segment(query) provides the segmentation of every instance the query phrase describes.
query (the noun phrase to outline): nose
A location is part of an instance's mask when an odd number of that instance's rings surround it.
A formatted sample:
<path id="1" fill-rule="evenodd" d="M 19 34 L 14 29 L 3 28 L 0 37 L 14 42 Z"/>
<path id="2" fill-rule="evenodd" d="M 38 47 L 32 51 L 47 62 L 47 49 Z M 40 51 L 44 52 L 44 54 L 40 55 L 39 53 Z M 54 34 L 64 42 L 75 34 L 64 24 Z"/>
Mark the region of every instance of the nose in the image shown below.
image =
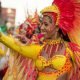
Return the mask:
<path id="1" fill-rule="evenodd" d="M 42 24 L 41 29 L 42 30 L 46 29 L 45 28 L 44 24 Z"/>

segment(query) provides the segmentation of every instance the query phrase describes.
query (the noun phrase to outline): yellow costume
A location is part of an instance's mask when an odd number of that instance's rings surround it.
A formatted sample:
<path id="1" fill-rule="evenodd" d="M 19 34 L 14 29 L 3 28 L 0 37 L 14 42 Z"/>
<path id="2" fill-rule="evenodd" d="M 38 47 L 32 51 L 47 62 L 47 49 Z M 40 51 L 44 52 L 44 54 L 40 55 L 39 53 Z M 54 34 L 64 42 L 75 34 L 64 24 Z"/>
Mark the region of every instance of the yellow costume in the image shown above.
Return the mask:
<path id="1" fill-rule="evenodd" d="M 25 73 L 25 67 L 23 66 L 21 69 L 22 64 L 20 64 L 19 66 L 20 58 L 16 59 L 18 58 L 16 57 L 15 65 L 10 65 L 11 68 L 9 69 L 8 70 L 3 80 L 15 80 L 13 79 L 20 80 L 50 80 L 54 80 L 61 79 L 61 76 L 65 75 L 63 74 L 68 74 L 68 76 L 66 80 L 79 80 L 80 78 L 80 73 L 79 69 L 80 65 L 80 47 L 73 43 L 68 43 L 61 39 L 57 40 L 46 41 L 43 45 L 39 45 L 37 44 L 23 46 L 19 44 L 16 44 L 14 39 L 11 37 L 6 36 L 2 34 L 0 36 L 0 41 L 7 46 L 13 50 L 26 57 L 31 59 L 33 63 L 34 64 L 30 63 L 34 66 L 32 67 L 30 67 L 30 65 L 26 63 L 25 63 L 27 67 L 28 71 L 26 71 L 27 73 Z M 43 9 L 42 13 L 43 15 L 47 15 L 53 18 L 55 22 L 56 20 L 56 25 L 59 25 L 60 29 L 62 29 L 62 32 L 68 34 L 71 41 L 79 44 L 80 40 L 78 37 L 80 33 L 77 31 L 80 26 L 80 24 L 77 28 L 77 30 L 75 30 L 75 19 L 78 24 L 79 21 L 76 20 L 79 20 L 80 18 L 78 14 L 78 18 L 77 15 L 77 13 L 80 14 L 80 10 L 79 10 L 76 9 L 78 8 L 80 9 L 80 1 L 76 0 L 54 0 L 53 5 L 44 9 Z M 10 69 L 13 67 L 15 67 L 16 64 L 19 65 L 17 68 L 16 68 L 10 73 Z M 36 75 L 33 79 L 32 77 L 34 74 L 34 70 L 36 71 L 35 73 Z M 63 51 L 63 53 L 61 46 L 64 46 Z M 54 19 L 54 14 L 57 17 Z M 78 32 L 74 34 L 74 31 Z M 10 75 L 9 76 L 9 72 L 10 74 Z M 75 11 L 77 10 L 77 12 Z M 76 13 L 76 17 L 75 15 Z M 25 74 L 24 76 L 24 72 Z M 16 76 L 17 75 L 19 76 Z"/>
<path id="2" fill-rule="evenodd" d="M 59 45 L 62 41 L 61 40 L 53 41 L 46 43 L 45 44 L 40 46 L 38 45 L 32 45 L 22 46 L 18 44 L 15 44 L 15 42 L 13 38 L 9 36 L 9 37 L 2 34 L 1 33 L 1 37 L 0 39 L 2 43 L 3 43 L 12 49 L 24 56 L 29 57 L 27 58 L 31 58 L 33 59 L 33 63 L 36 65 L 34 65 L 39 71 L 39 72 L 37 80 L 53 80 L 51 79 L 55 80 L 63 74 L 68 73 L 71 71 L 72 65 L 70 59 L 70 57 L 71 55 L 74 62 L 74 56 L 73 58 L 72 52 L 67 46 L 66 49 L 66 56 L 65 54 L 63 55 L 56 55 L 51 58 L 48 60 L 47 60 L 43 57 L 41 56 L 41 52 L 44 51 L 48 53 L 49 54 L 51 54 L 47 56 L 49 56 L 53 55 L 54 51 L 58 51 L 56 50 L 58 50 L 57 47 L 55 45 L 55 44 Z M 43 69 L 46 67 L 51 67 L 51 68 L 56 70 L 52 72 L 46 72 L 48 73 L 43 72 Z M 15 63 L 10 63 L 12 64 L 16 64 L 18 63 L 17 69 L 18 67 L 19 69 L 17 70 L 21 69 L 19 67 L 20 66 L 19 63 L 20 62 L 18 62 L 20 58 L 18 58 Z M 7 79 L 5 78 L 9 78 L 9 72 L 7 72 L 3 80 L 9 80 Z M 20 73 L 21 74 L 17 76 L 19 77 L 21 75 L 23 75 L 24 71 L 24 69 L 23 67 Z M 17 79 L 10 76 L 10 80 L 12 80 Z M 11 76 L 17 75 L 16 71 L 12 71 L 16 73 L 11 74 L 13 75 Z M 55 50 L 54 49 L 54 48 L 52 50 L 52 47 L 55 47 L 57 48 Z M 16 66 L 14 65 L 15 70 L 17 68 L 15 68 Z M 33 50 L 33 52 L 35 53 L 31 54 Z M 49 46 L 50 48 L 50 49 L 48 48 Z M 25 80 L 27 78 L 23 79 Z M 21 76 L 20 78 L 22 79 Z M 10 41 L 10 45 L 9 43 Z M 13 47 L 12 45 L 13 43 Z M 31 46 L 33 47 L 30 47 Z M 36 50 L 37 49 L 39 50 Z"/>

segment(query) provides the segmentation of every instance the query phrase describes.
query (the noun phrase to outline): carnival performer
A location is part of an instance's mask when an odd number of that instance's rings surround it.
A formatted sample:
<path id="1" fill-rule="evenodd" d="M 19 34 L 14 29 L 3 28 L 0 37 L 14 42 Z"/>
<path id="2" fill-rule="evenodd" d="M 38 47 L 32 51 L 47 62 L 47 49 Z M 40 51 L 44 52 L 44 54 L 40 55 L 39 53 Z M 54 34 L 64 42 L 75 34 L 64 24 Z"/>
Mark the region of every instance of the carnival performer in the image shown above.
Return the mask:
<path id="1" fill-rule="evenodd" d="M 54 1 L 51 6 L 47 7 L 41 11 L 43 15 L 43 23 L 41 29 L 41 30 L 44 35 L 44 41 L 43 45 L 35 44 L 37 45 L 28 44 L 30 45 L 22 46 L 18 44 L 15 44 L 15 42 L 13 38 L 5 36 L 6 35 L 0 34 L 0 41 L 4 44 L 11 48 L 13 50 L 24 56 L 24 57 L 32 59 L 32 60 L 33 61 L 28 64 L 26 61 L 24 64 L 26 64 L 26 68 L 23 64 L 23 62 L 23 60 L 21 64 L 20 62 L 20 58 L 18 56 L 14 58 L 17 59 L 14 64 L 10 66 L 11 68 L 9 68 L 3 80 L 15 80 L 13 79 L 20 80 L 79 80 L 80 78 L 80 48 L 77 44 L 78 44 L 80 45 L 77 41 L 79 41 L 80 40 L 78 37 L 80 33 L 78 32 L 79 30 L 80 24 L 76 24 L 79 23 L 80 15 L 80 1 L 78 0 L 54 0 Z M 66 36 L 67 40 L 68 41 L 63 40 L 66 39 L 63 37 L 68 35 L 69 37 L 69 39 Z M 10 71 L 12 67 L 15 69 L 11 71 Z M 75 30 L 76 32 L 77 33 L 73 34 Z M 17 67 L 16 65 L 18 65 L 18 69 Z M 73 42 L 70 42 L 71 40 Z M 70 41 L 68 40 L 70 39 Z M 78 43 L 76 44 L 74 43 Z M 32 68 L 31 66 L 32 64 Z M 35 77 L 34 75 L 35 73 Z M 77 25 L 79 26 L 76 26 Z M 23 69 L 22 67 L 23 66 Z M 25 70 L 26 69 L 28 70 Z"/>

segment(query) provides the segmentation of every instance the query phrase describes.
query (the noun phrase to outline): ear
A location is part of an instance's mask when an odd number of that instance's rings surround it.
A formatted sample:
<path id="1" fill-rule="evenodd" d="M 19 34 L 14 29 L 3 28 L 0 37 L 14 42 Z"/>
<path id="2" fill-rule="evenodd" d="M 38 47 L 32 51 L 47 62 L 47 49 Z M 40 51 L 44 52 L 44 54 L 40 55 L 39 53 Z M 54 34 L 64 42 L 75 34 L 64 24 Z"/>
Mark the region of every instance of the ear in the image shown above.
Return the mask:
<path id="1" fill-rule="evenodd" d="M 57 25 L 55 28 L 56 32 L 60 31 L 59 30 L 59 27 Z"/>

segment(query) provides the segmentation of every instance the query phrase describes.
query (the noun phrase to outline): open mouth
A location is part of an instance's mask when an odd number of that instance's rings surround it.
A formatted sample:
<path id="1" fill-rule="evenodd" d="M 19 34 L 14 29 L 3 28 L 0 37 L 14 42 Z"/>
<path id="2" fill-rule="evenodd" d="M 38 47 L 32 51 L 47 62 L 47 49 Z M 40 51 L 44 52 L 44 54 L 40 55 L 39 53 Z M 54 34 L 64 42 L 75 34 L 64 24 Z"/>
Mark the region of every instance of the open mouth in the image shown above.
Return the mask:
<path id="1" fill-rule="evenodd" d="M 41 32 L 42 34 L 46 34 L 46 32 Z"/>
<path id="2" fill-rule="evenodd" d="M 42 30 L 41 33 L 43 34 L 47 34 L 45 33 L 47 32 Z"/>

